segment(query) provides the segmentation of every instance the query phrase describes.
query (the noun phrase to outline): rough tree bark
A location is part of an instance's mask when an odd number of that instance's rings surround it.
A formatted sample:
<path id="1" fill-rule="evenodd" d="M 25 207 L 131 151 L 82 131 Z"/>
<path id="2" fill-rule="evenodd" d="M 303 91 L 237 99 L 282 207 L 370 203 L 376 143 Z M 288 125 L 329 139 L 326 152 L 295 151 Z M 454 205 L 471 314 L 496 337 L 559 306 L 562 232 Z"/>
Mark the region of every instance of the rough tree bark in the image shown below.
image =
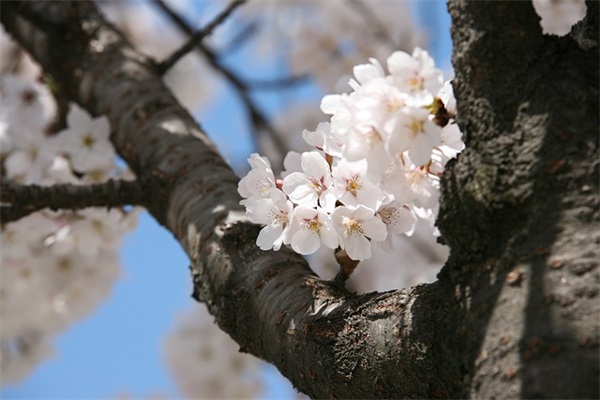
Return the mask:
<path id="1" fill-rule="evenodd" d="M 190 257 L 195 297 L 207 304 L 217 323 L 246 351 L 275 364 L 298 389 L 314 398 L 491 397 L 598 397 L 598 178 L 598 2 L 589 2 L 587 17 L 566 37 L 543 36 L 531 2 L 469 2 L 453 0 L 448 4 L 453 20 L 455 91 L 467 149 L 450 165 L 443 179 L 443 194 L 439 224 L 445 242 L 451 246 L 451 255 L 437 282 L 402 290 L 358 296 L 335 284 L 317 279 L 302 258 L 291 251 L 261 252 L 254 244 L 258 229 L 246 221 L 238 204 L 237 179 L 194 120 L 183 110 L 157 77 L 154 63 L 136 52 L 100 15 L 91 2 L 2 2 L 1 15 L 3 26 L 44 66 L 68 97 L 95 114 L 107 114 L 113 127 L 112 142 L 137 176 L 143 191 L 143 203 L 158 221 L 172 232 Z"/>

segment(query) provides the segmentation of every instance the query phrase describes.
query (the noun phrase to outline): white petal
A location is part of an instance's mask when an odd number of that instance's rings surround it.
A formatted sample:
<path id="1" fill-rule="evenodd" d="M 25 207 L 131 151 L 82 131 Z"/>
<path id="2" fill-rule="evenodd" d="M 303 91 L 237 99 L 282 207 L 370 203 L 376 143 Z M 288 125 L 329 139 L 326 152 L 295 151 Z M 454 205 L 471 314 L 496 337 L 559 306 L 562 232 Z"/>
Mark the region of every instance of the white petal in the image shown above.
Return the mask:
<path id="1" fill-rule="evenodd" d="M 375 59 L 371 59 L 372 64 L 364 64 L 358 65 L 353 68 L 353 73 L 357 81 L 361 84 L 363 84 L 373 79 L 383 77 L 383 72 L 380 65 Z"/>
<path id="2" fill-rule="evenodd" d="M 269 189 L 269 194 L 272 200 L 275 205 L 279 210 L 287 212 L 291 205 L 288 200 L 286 195 L 281 190 L 274 188 Z"/>
<path id="3" fill-rule="evenodd" d="M 69 112 L 67 116 L 67 125 L 70 127 L 77 127 L 76 129 L 80 129 L 79 127 L 83 127 L 89 125 L 91 122 L 91 118 L 87 112 L 81 107 L 74 103 L 70 103 L 70 107 Z"/>
<path id="4" fill-rule="evenodd" d="M 347 253 L 350 258 L 357 261 L 361 261 L 367 259 L 371 257 L 371 245 L 370 241 L 361 235 L 352 235 L 347 239 L 345 249 Z"/>
<path id="5" fill-rule="evenodd" d="M 392 75 L 399 74 L 404 74 L 407 70 L 411 70 L 414 66 L 415 62 L 412 57 L 408 54 L 402 51 L 396 51 L 388 58 L 387 63 L 388 69 Z"/>
<path id="6" fill-rule="evenodd" d="M 255 200 L 248 199 L 250 200 L 246 203 L 246 214 L 252 223 L 261 224 L 266 225 L 271 223 L 271 215 L 278 211 L 274 204 L 272 200 L 268 198 L 258 198 Z"/>
<path id="7" fill-rule="evenodd" d="M 319 221 L 322 223 L 319 233 L 322 243 L 327 247 L 331 249 L 337 248 L 338 244 L 338 238 L 333 226 L 333 222 L 329 216 L 323 212 L 319 210 Z"/>
<path id="8" fill-rule="evenodd" d="M 410 148 L 409 153 L 411 159 L 415 165 L 420 166 L 425 165 L 431 158 L 431 152 L 433 148 L 430 138 L 426 135 L 420 132 L 415 138 L 412 143 Z"/>
<path id="9" fill-rule="evenodd" d="M 316 209 L 304 206 L 299 206 L 294 209 L 294 217 L 305 220 L 311 220 L 317 217 L 318 213 Z"/>
<path id="10" fill-rule="evenodd" d="M 316 152 L 306 152 L 302 154 L 302 169 L 309 177 L 313 177 L 318 179 L 330 176 L 330 170 L 329 165 L 320 153 Z"/>
<path id="11" fill-rule="evenodd" d="M 365 206 L 361 205 L 360 204 L 357 208 L 352 211 L 352 217 L 361 220 L 365 221 L 374 217 L 374 210 Z"/>
<path id="12" fill-rule="evenodd" d="M 300 153 L 294 151 L 290 151 L 284 159 L 283 163 L 285 171 L 281 175 L 284 179 L 288 175 L 293 172 L 301 172 L 301 157 Z"/>
<path id="13" fill-rule="evenodd" d="M 330 94 L 323 97 L 322 101 L 320 106 L 323 113 L 328 114 L 335 114 L 340 108 L 344 108 L 345 106 L 341 95 Z"/>
<path id="14" fill-rule="evenodd" d="M 335 206 L 336 203 L 338 199 L 333 190 L 332 189 L 328 189 L 324 191 L 320 194 L 319 200 L 319 204 L 326 212 L 330 213 L 334 210 Z"/>
<path id="15" fill-rule="evenodd" d="M 378 241 L 383 241 L 387 236 L 387 227 L 378 217 L 374 217 L 368 220 L 367 220 L 362 223 L 362 227 L 365 235 L 373 240 Z"/>
<path id="16" fill-rule="evenodd" d="M 283 192 L 289 195 L 298 187 L 307 184 L 307 177 L 304 173 L 300 172 L 293 172 L 288 175 L 284 178 L 282 186 Z"/>
<path id="17" fill-rule="evenodd" d="M 263 250 L 268 250 L 273 249 L 278 250 L 281 245 L 281 241 L 279 240 L 282 235 L 283 229 L 281 225 L 266 225 L 260 232 L 257 238 L 257 245 Z M 278 246 L 276 244 L 278 241 Z"/>
<path id="18" fill-rule="evenodd" d="M 257 153 L 253 153 L 248 160 L 249 165 L 254 169 L 256 168 L 259 169 L 271 169 L 271 166 L 269 160 L 265 157 L 261 156 Z"/>
<path id="19" fill-rule="evenodd" d="M 304 255 L 311 254 L 315 252 L 319 249 L 321 242 L 319 235 L 309 229 L 301 229 L 293 236 L 291 244 L 292 248 L 297 252 Z"/>
<path id="20" fill-rule="evenodd" d="M 317 129 L 316 131 L 310 131 L 305 129 L 302 134 L 304 140 L 310 145 L 316 148 L 321 149 L 324 147 L 325 140 L 325 136 L 323 132 L 321 132 Z"/>
<path id="21" fill-rule="evenodd" d="M 93 136 L 99 140 L 104 140 L 108 141 L 110 134 L 110 124 L 108 118 L 105 116 L 100 116 L 93 121 L 94 126 L 93 131 Z"/>

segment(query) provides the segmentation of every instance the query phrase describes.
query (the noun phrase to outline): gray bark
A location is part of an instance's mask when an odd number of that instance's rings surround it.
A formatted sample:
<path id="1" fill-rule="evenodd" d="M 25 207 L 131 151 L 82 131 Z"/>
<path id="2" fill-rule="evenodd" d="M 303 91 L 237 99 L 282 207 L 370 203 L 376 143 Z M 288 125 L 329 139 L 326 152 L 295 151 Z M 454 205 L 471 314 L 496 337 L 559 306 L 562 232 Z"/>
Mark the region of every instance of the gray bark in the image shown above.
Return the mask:
<path id="1" fill-rule="evenodd" d="M 356 296 L 337 284 L 317 279 L 301 256 L 287 250 L 264 252 L 254 246 L 258 228 L 247 222 L 238 203 L 237 179 L 191 116 L 178 104 L 157 76 L 153 62 L 138 53 L 86 2 L 2 2 L 1 23 L 49 72 L 67 95 L 93 113 L 109 116 L 114 146 L 136 174 L 143 192 L 143 204 L 164 227 L 171 231 L 190 257 L 195 297 L 206 303 L 219 326 L 240 344 L 241 349 L 273 363 L 301 391 L 315 398 L 487 397 L 598 397 L 598 242 L 598 3 L 588 3 L 588 17 L 565 38 L 543 36 L 530 2 L 476 2 L 452 1 L 455 83 L 461 126 L 468 147 L 445 173 L 439 226 L 452 254 L 435 283 L 402 290 Z"/>

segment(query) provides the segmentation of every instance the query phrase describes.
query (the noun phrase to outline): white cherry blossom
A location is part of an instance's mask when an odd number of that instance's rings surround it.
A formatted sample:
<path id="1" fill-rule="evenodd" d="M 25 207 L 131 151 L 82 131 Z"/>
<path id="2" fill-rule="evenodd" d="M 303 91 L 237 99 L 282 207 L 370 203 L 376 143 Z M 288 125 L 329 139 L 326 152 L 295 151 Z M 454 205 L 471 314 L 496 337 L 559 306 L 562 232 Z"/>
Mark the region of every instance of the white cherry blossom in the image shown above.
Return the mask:
<path id="1" fill-rule="evenodd" d="M 74 170 L 80 172 L 85 172 L 97 169 L 102 169 L 111 168 L 114 164 L 114 150 L 109 140 L 110 130 L 108 119 L 104 116 L 96 118 L 92 118 L 85 110 L 72 103 L 67 119 L 68 128 L 60 132 L 55 139 L 55 146 L 63 151 L 71 160 Z"/>
<path id="2" fill-rule="evenodd" d="M 294 151 L 290 151 L 285 157 L 283 162 L 284 170 L 281 174 L 282 178 L 286 177 L 290 174 L 294 172 L 298 172 L 302 170 L 301 161 L 301 154 Z"/>
<path id="3" fill-rule="evenodd" d="M 373 58 L 369 59 L 370 64 L 362 64 L 358 65 L 353 68 L 353 73 L 356 79 L 359 84 L 363 84 L 377 78 L 384 78 L 384 73 L 383 68 L 379 62 L 379 61 Z"/>
<path id="4" fill-rule="evenodd" d="M 53 159 L 56 154 L 53 147 L 48 145 L 47 140 L 41 131 L 23 128 L 18 134 L 11 129 L 12 149 L 4 160 L 7 177 L 15 181 L 25 184 L 39 183 L 45 175 L 48 168 L 52 165 Z"/>
<path id="5" fill-rule="evenodd" d="M 312 254 L 318 250 L 322 243 L 327 247 L 334 250 L 338 245 L 338 240 L 334 229 L 331 217 L 320 208 L 311 208 L 302 206 L 298 206 L 294 210 L 293 220 L 291 224 L 289 234 L 291 247 L 298 253 L 306 255 Z"/>
<path id="6" fill-rule="evenodd" d="M 276 187 L 275 178 L 268 159 L 253 152 L 248 161 L 252 168 L 246 176 L 241 179 L 238 185 L 238 191 L 241 196 L 246 199 L 254 199 L 269 196 L 269 190 Z M 244 199 L 240 204 L 244 204 Z"/>
<path id="7" fill-rule="evenodd" d="M 411 235 L 416 223 L 416 219 L 412 211 L 405 205 L 395 200 L 393 200 L 379 208 L 377 213 L 388 229 L 388 234 L 384 242 L 380 242 L 382 247 L 385 250 L 390 251 L 394 249 L 393 238 L 398 235 L 402 234 Z"/>
<path id="8" fill-rule="evenodd" d="M 372 209 L 377 209 L 383 200 L 383 193 L 377 186 L 368 180 L 367 173 L 368 164 L 366 160 L 352 162 L 343 159 L 339 163 L 333 170 L 333 182 L 334 180 L 333 192 L 339 200 L 347 206 L 354 206 L 363 205 Z"/>
<path id="9" fill-rule="evenodd" d="M 270 249 L 279 250 L 282 244 L 288 244 L 287 234 L 289 229 L 289 224 L 292 218 L 293 206 L 284 193 L 278 189 L 269 189 L 269 197 L 263 198 L 256 198 L 246 203 L 246 213 L 251 222 L 266 226 L 260 232 L 257 239 L 257 245 L 263 250 L 268 250 Z"/>
<path id="10" fill-rule="evenodd" d="M 304 152 L 301 157 L 301 167 L 303 172 L 294 172 L 286 176 L 283 181 L 282 190 L 289 196 L 290 200 L 296 204 L 308 207 L 315 207 L 319 205 L 331 213 L 335 205 L 336 198 L 331 188 L 332 180 L 330 166 L 320 153 L 316 152 Z"/>
<path id="11" fill-rule="evenodd" d="M 413 228 L 416 220 L 409 208 L 394 200 L 379 208 L 377 213 L 388 228 L 388 233 L 398 234 L 410 232 Z"/>
<path id="12" fill-rule="evenodd" d="M 410 94 L 416 105 L 429 105 L 433 100 L 433 94 L 437 93 L 442 86 L 443 82 L 442 77 L 442 72 L 435 67 L 434 61 L 425 50 L 416 47 L 411 56 L 403 52 L 395 52 L 388 58 L 387 63 L 393 83 L 400 89 Z"/>
<path id="13" fill-rule="evenodd" d="M 407 149 L 412 161 L 418 166 L 425 165 L 431 158 L 431 150 L 440 144 L 441 136 L 441 128 L 433 123 L 427 110 L 422 108 L 404 107 L 399 115 L 398 128 L 398 133 L 391 137 L 388 143 L 388 150 L 393 158 Z"/>
<path id="14" fill-rule="evenodd" d="M 52 106 L 49 100 L 49 93 L 43 86 L 36 82 L 31 81 L 14 74 L 8 74 L 1 77 L 0 84 L 0 118 L 21 129 L 26 129 L 32 131 L 42 131 L 49 120 L 50 109 Z"/>
<path id="15" fill-rule="evenodd" d="M 354 260 L 361 261 L 371 257 L 371 243 L 370 239 L 377 241 L 381 241 L 385 239 L 387 235 L 387 230 L 386 226 L 373 210 L 364 206 L 360 205 L 356 208 L 351 208 L 343 206 L 337 207 L 331 215 L 336 230 L 338 234 L 341 248 L 345 250 L 349 257 Z"/>
<path id="16" fill-rule="evenodd" d="M 254 356 L 239 351 L 239 345 L 234 341 L 214 323 L 214 319 L 209 313 L 204 304 L 194 303 L 193 308 L 177 318 L 176 326 L 164 341 L 163 353 L 170 373 L 178 384 L 186 398 L 193 399 L 256 399 L 261 398 L 261 374 L 264 363 Z"/>
<path id="17" fill-rule="evenodd" d="M 456 101 L 453 90 L 453 87 L 450 80 L 443 83 L 442 88 L 438 92 L 437 96 L 442 102 L 447 111 L 452 114 L 456 114 L 457 111 L 456 106 Z"/>
<path id="18" fill-rule="evenodd" d="M 323 150 L 327 155 L 338 157 L 342 157 L 342 147 L 344 143 L 343 139 L 334 134 L 331 129 L 331 124 L 328 122 L 320 122 L 315 131 L 303 130 L 303 139 L 310 145 L 320 150 Z"/>
<path id="19" fill-rule="evenodd" d="M 438 148 L 443 155 L 443 159 L 439 161 L 441 161 L 442 166 L 445 166 L 446 161 L 452 158 L 456 157 L 457 154 L 463 150 L 465 146 L 462 140 L 462 133 L 456 123 L 452 122 L 441 128 L 440 136 L 440 144 Z"/>

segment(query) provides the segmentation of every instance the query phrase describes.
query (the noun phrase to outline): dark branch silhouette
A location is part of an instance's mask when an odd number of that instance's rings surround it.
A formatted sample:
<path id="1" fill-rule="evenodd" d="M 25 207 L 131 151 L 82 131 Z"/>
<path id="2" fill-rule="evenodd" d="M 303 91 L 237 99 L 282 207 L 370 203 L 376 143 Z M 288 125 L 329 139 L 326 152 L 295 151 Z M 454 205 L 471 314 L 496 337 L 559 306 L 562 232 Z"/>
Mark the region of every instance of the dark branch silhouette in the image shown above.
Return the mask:
<path id="1" fill-rule="evenodd" d="M 236 0 L 231 3 L 212 21 L 204 28 L 192 34 L 186 43 L 177 50 L 167 59 L 158 64 L 157 69 L 162 76 L 182 58 L 197 47 L 200 42 L 206 37 L 210 35 L 218 26 L 225 22 L 235 9 L 246 2 L 246 0 Z"/>
<path id="2" fill-rule="evenodd" d="M 249 113 L 250 120 L 254 129 L 254 136 L 255 138 L 264 133 L 269 136 L 278 152 L 283 155 L 289 150 L 288 146 L 284 143 L 282 134 L 276 130 L 265 115 L 256 105 L 252 98 L 248 85 L 229 68 L 224 65 L 210 48 L 202 42 L 198 42 L 196 48 L 205 58 L 212 67 L 221 73 L 236 90 Z M 193 35 L 193 30 L 186 21 L 162 0 L 154 0 L 154 2 L 170 19 L 173 23 L 187 35 Z"/>
<path id="3" fill-rule="evenodd" d="M 85 185 L 79 185 L 67 184 L 47 186 L 33 185 L 23 185 L 3 180 L 0 183 L 0 203 L 4 204 L 0 207 L 0 221 L 2 225 L 13 222 L 34 212 L 47 208 L 54 211 L 61 210 L 75 210 L 90 207 L 106 207 L 110 208 L 128 205 L 141 205 L 143 201 L 143 194 L 140 186 L 137 181 L 111 180 L 101 184 Z"/>

